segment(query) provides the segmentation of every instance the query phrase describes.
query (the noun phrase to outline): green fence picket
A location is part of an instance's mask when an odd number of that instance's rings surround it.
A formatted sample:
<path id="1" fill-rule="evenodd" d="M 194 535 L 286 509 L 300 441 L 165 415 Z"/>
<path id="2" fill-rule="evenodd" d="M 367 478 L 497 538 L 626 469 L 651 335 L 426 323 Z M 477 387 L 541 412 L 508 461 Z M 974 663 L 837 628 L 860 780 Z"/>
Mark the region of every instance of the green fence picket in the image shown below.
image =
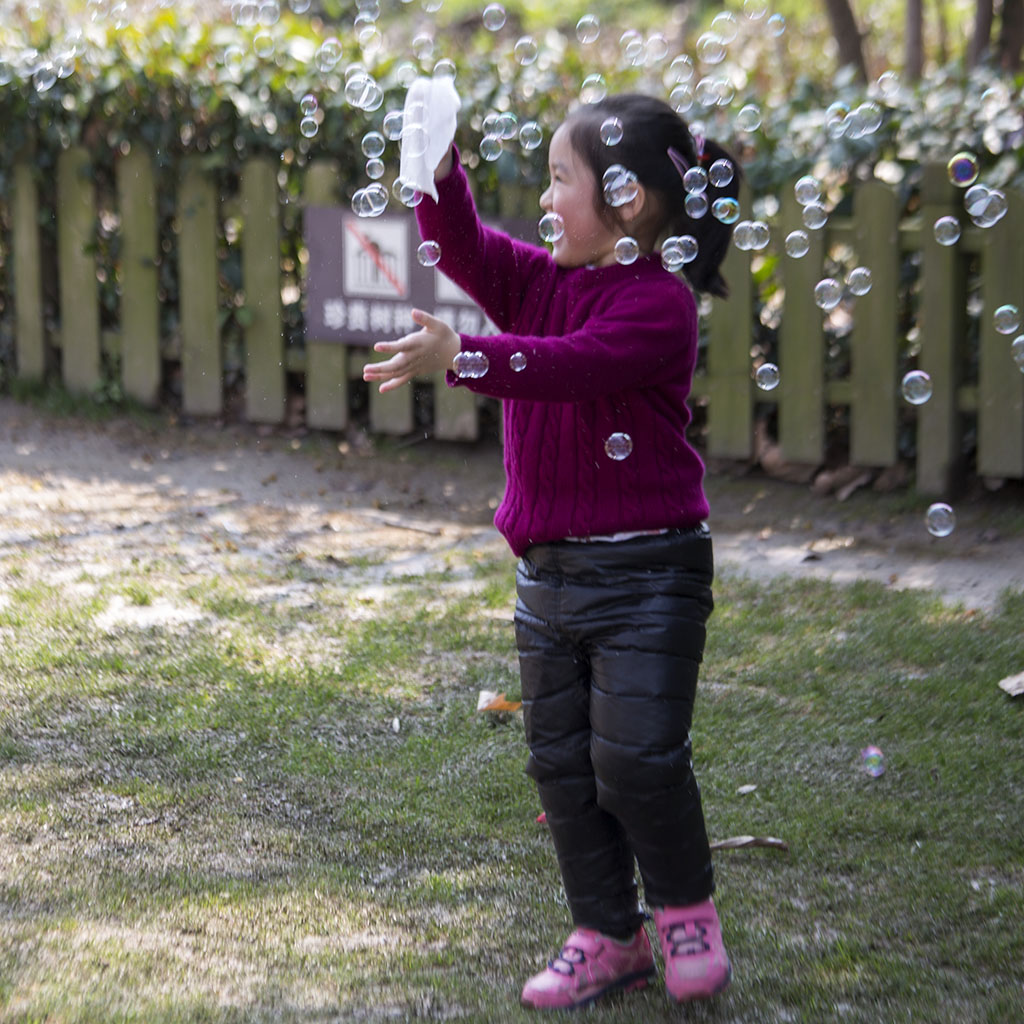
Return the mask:
<path id="1" fill-rule="evenodd" d="M 13 193 L 11 207 L 15 342 L 18 376 L 26 380 L 41 381 L 45 375 L 46 355 L 42 289 L 41 243 L 39 229 L 39 198 L 33 168 L 27 160 L 18 162 L 13 169 Z"/>
<path id="2" fill-rule="evenodd" d="M 217 197 L 213 180 L 203 169 L 201 157 L 188 157 L 185 163 L 178 194 L 178 218 L 180 226 L 178 245 L 180 296 L 182 406 L 186 413 L 196 415 L 219 415 L 223 408 L 222 376 L 223 362 L 221 347 L 217 293 L 218 269 L 216 246 Z"/>
<path id="3" fill-rule="evenodd" d="M 57 161 L 57 236 L 60 291 L 60 337 L 62 377 L 67 390 L 80 394 L 93 392 L 102 385 L 100 314 L 95 255 L 97 207 L 90 157 L 86 147 L 76 146 L 62 152 Z"/>
<path id="4" fill-rule="evenodd" d="M 139 146 L 133 146 L 130 152 L 120 157 L 117 166 L 117 182 L 121 221 L 121 341 L 122 381 L 126 395 L 145 405 L 154 406 L 159 398 L 162 380 L 159 289 L 157 262 L 159 240 L 158 235 L 155 180 L 151 155 Z"/>

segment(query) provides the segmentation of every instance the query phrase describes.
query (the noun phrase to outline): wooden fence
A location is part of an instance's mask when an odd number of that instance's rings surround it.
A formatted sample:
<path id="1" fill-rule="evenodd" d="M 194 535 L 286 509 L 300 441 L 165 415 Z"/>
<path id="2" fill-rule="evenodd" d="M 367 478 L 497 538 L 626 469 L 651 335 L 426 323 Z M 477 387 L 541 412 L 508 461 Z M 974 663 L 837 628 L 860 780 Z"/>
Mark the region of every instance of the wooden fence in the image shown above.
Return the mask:
<path id="1" fill-rule="evenodd" d="M 976 416 L 976 470 L 982 476 L 1024 479 L 1024 376 L 1010 357 L 1010 338 L 994 330 L 991 312 L 1004 303 L 1024 308 L 1024 196 L 1012 193 L 1009 213 L 989 230 L 966 227 L 958 244 L 949 248 L 936 242 L 931 226 L 943 214 L 962 215 L 959 196 L 941 166 L 925 167 L 917 216 L 905 220 L 896 190 L 879 182 L 862 183 L 854 193 L 851 217 L 832 216 L 824 230 L 810 232 L 810 250 L 801 260 L 782 256 L 780 272 L 785 294 L 777 337 L 781 385 L 766 393 L 753 384 L 751 352 L 755 289 L 750 253 L 731 248 L 724 270 L 733 290 L 728 302 L 715 300 L 710 318 L 706 371 L 695 382 L 694 399 L 707 407 L 707 453 L 713 457 L 750 459 L 757 407 L 775 403 L 781 455 L 793 463 L 820 464 L 825 456 L 828 408 L 849 408 L 849 462 L 872 468 L 896 463 L 901 416 L 900 376 L 899 279 L 905 253 L 919 253 L 920 280 L 917 319 L 920 349 L 916 364 L 931 375 L 935 393 L 916 410 L 916 487 L 924 495 L 946 492 L 963 448 L 965 417 Z M 49 338 L 44 321 L 39 192 L 30 165 L 12 168 L 10 253 L 17 376 L 37 380 L 45 375 L 47 345 L 59 346 L 62 383 L 73 392 L 91 393 L 103 384 L 103 351 L 117 351 L 125 394 L 146 405 L 158 400 L 165 366 L 179 364 L 183 412 L 201 417 L 224 413 L 223 361 L 218 292 L 218 224 L 224 213 L 214 180 L 197 159 L 186 160 L 177 187 L 180 339 L 161 337 L 155 173 L 149 156 L 137 147 L 117 161 L 116 191 L 120 217 L 120 330 L 102 332 L 95 248 L 97 201 L 88 151 L 73 147 L 60 156 L 56 181 L 59 330 Z M 360 378 L 368 350 L 308 338 L 304 347 L 287 346 L 282 323 L 279 198 L 276 160 L 257 156 L 244 165 L 239 196 L 229 199 L 242 219 L 242 275 L 252 320 L 245 327 L 245 415 L 250 421 L 275 424 L 285 420 L 288 374 L 304 374 L 305 423 L 313 429 L 342 430 L 350 423 L 350 381 Z M 833 244 L 847 243 L 874 277 L 870 293 L 857 298 L 850 342 L 850 372 L 844 379 L 827 379 L 823 316 L 812 295 Z M 432 434 L 441 439 L 470 440 L 478 436 L 480 400 L 463 389 L 448 389 L 435 380 Z M 411 388 L 383 395 L 369 390 L 370 429 L 380 433 L 407 434 L 416 426 Z M 982 277 L 977 380 L 965 383 L 962 369 L 967 319 L 967 257 L 977 255 Z M 327 160 L 310 163 L 304 178 L 304 202 L 321 205 L 339 202 L 337 169 Z M 801 209 L 787 188 L 772 226 L 773 246 L 801 224 Z M 501 214 L 526 214 L 514 195 L 502 197 Z"/>

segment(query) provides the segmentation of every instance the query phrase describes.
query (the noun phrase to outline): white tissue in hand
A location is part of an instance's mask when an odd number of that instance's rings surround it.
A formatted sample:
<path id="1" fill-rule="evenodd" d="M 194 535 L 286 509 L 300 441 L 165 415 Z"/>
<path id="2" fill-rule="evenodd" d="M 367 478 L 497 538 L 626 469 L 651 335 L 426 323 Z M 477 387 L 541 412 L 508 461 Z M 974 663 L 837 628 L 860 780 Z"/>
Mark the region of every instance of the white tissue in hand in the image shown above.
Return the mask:
<path id="1" fill-rule="evenodd" d="M 407 92 L 404 106 L 401 145 L 400 176 L 403 182 L 437 200 L 438 195 L 434 179 L 434 171 L 452 145 L 456 126 L 456 115 L 462 104 L 450 76 L 439 76 L 432 78 L 420 77 L 413 81 Z"/>

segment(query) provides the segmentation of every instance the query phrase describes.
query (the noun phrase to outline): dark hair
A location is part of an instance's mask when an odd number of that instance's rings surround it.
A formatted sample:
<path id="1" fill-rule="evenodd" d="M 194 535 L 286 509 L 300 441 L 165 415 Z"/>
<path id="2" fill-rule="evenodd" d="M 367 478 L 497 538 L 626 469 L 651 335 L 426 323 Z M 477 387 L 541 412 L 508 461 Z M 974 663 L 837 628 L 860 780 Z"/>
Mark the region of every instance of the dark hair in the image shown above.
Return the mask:
<path id="1" fill-rule="evenodd" d="M 711 140 L 704 140 L 701 155 L 686 121 L 667 103 L 644 94 L 618 94 L 576 109 L 567 120 L 571 145 L 593 172 L 598 185 L 595 201 L 600 215 L 608 221 L 617 221 L 615 209 L 605 203 L 601 185 L 605 171 L 616 163 L 633 172 L 649 194 L 654 196 L 661 214 L 658 234 L 692 235 L 698 241 L 698 255 L 684 267 L 684 274 L 695 289 L 725 298 L 729 288 L 719 269 L 730 244 L 733 228 L 708 212 L 702 218 L 690 218 L 684 207 L 686 193 L 679 169 L 668 154 L 671 147 L 689 167 L 700 165 L 707 169 L 716 159 L 730 160 L 734 169 L 732 180 L 721 188 L 708 183 L 706 194 L 710 205 L 719 197 L 738 197 L 741 175 L 740 166 L 724 148 Z M 620 143 L 608 146 L 601 139 L 601 127 L 610 116 L 620 119 L 623 131 Z"/>

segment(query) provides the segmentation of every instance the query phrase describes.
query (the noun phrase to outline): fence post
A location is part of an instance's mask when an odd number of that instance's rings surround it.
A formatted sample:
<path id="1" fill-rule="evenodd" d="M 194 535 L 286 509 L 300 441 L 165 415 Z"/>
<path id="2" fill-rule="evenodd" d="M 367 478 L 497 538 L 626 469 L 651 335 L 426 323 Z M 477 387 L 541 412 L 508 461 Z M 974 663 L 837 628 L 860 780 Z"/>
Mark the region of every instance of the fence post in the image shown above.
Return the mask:
<path id="1" fill-rule="evenodd" d="M 983 314 L 979 335 L 978 441 L 977 472 L 982 476 L 1024 478 L 1024 373 L 1018 372 L 1009 354 L 1013 338 L 1024 333 L 1020 328 L 1009 335 L 1000 334 L 994 327 L 993 314 L 997 307 L 1010 304 L 1024 311 L 1024 194 L 1017 190 L 1008 194 L 1009 208 L 1003 219 L 993 227 L 984 230 L 981 253 Z"/>
<path id="2" fill-rule="evenodd" d="M 953 212 L 955 191 L 942 164 L 928 164 L 923 169 L 921 187 L 921 285 L 919 298 L 918 327 L 921 340 L 919 367 L 930 375 L 933 387 L 932 397 L 917 409 L 917 453 L 916 488 L 923 495 L 942 495 L 949 491 L 959 456 L 960 433 L 957 405 L 957 339 L 964 336 L 966 309 L 962 262 L 956 248 L 942 245 L 934 237 L 933 225 L 938 218 Z"/>
<path id="3" fill-rule="evenodd" d="M 777 391 L 779 407 L 778 422 L 779 445 L 785 458 L 789 461 L 817 465 L 824 458 L 824 333 L 822 312 L 815 303 L 814 290 L 823 268 L 825 247 L 824 229 L 807 231 L 810 244 L 808 252 L 802 258 L 782 257 L 782 277 L 785 289 L 784 304 L 778 338 L 780 381 Z M 803 228 L 802 209 L 790 187 L 783 194 L 780 213 L 780 233 L 783 240 L 790 231 Z"/>
<path id="4" fill-rule="evenodd" d="M 41 246 L 39 231 L 39 197 L 31 163 L 20 159 L 13 168 L 12 235 L 15 340 L 17 359 L 17 370 L 19 378 L 27 380 L 42 380 L 45 373 L 45 335 L 43 313 Z"/>
<path id="5" fill-rule="evenodd" d="M 121 222 L 121 327 L 122 381 L 127 395 L 145 405 L 152 406 L 158 401 L 161 383 L 160 324 L 157 269 L 158 235 L 154 173 L 150 154 L 137 144 L 117 162 L 117 180 Z"/>
<path id="6" fill-rule="evenodd" d="M 857 298 L 851 340 L 851 424 L 849 460 L 854 465 L 891 466 L 898 458 L 897 386 L 898 364 L 898 288 L 901 257 L 899 239 L 900 204 L 896 192 L 877 180 L 858 185 L 854 197 L 854 222 L 858 262 L 872 272 L 871 292 Z"/>
<path id="7" fill-rule="evenodd" d="M 70 392 L 91 393 L 102 384 L 100 316 L 95 257 L 96 198 L 89 155 L 86 147 L 76 146 L 60 153 L 57 160 L 58 264 L 63 382 Z"/>
<path id="8" fill-rule="evenodd" d="M 250 422 L 279 423 L 285 419 L 286 383 L 281 307 L 281 250 L 276 162 L 266 155 L 248 159 L 242 171 L 241 194 L 244 223 L 241 258 L 246 307 L 252 315 L 244 330 L 246 357 L 246 416 Z"/>
<path id="9" fill-rule="evenodd" d="M 713 298 L 708 328 L 707 376 L 708 408 L 708 456 L 729 459 L 747 459 L 751 456 L 753 408 L 751 388 L 751 318 L 753 314 L 753 286 L 749 253 L 730 244 L 721 268 L 730 290 L 728 300 Z M 744 209 L 749 203 L 745 187 L 739 196 Z"/>
<path id="10" fill-rule="evenodd" d="M 203 170 L 201 157 L 186 157 L 178 194 L 180 319 L 182 340 L 182 402 L 185 413 L 196 415 L 220 415 L 223 407 L 222 384 L 223 363 L 221 350 L 217 292 L 218 272 L 216 248 L 216 196 L 214 182 Z"/>
<path id="11" fill-rule="evenodd" d="M 348 347 L 340 343 L 320 341 L 307 337 L 305 345 L 306 355 L 305 388 L 306 420 L 308 426 L 315 429 L 340 430 L 348 426 L 349 414 Z M 337 203 L 337 187 L 340 171 L 337 161 L 321 158 L 311 162 L 306 174 L 304 189 L 304 201 L 307 206 L 330 205 Z"/>

